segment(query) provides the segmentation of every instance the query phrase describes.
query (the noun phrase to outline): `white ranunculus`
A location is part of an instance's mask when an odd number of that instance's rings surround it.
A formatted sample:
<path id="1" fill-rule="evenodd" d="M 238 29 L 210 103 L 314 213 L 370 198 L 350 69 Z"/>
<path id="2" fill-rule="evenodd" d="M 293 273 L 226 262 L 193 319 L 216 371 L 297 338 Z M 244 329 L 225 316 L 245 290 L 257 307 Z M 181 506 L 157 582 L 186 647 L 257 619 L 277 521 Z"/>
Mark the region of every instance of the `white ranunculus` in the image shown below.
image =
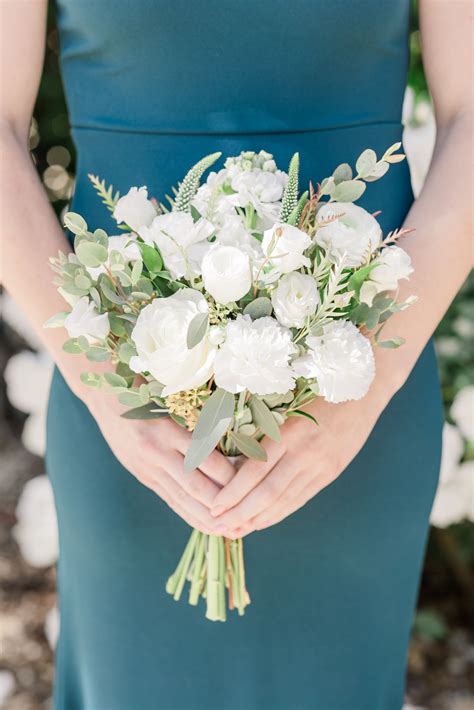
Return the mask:
<path id="1" fill-rule="evenodd" d="M 85 267 L 94 280 L 97 280 L 100 274 L 106 272 L 106 267 L 110 267 L 110 259 L 112 252 L 118 252 L 124 260 L 126 262 L 133 262 L 137 260 L 141 257 L 140 250 L 135 238 L 129 234 L 125 234 L 121 235 L 114 235 L 109 237 L 107 245 L 109 256 L 106 262 L 98 267 Z"/>
<path id="2" fill-rule="evenodd" d="M 218 303 L 225 304 L 239 300 L 248 292 L 251 286 L 251 276 L 250 261 L 248 255 L 235 247 L 216 244 L 212 246 L 202 260 L 202 275 L 204 287 Z"/>
<path id="3" fill-rule="evenodd" d="M 228 321 L 226 328 L 226 339 L 219 349 L 214 362 L 215 381 L 218 386 L 232 393 L 237 393 L 247 389 L 254 394 L 265 395 L 276 393 L 285 393 L 294 387 L 295 380 L 289 362 L 296 349 L 292 341 L 291 332 L 282 326 L 272 317 L 263 317 L 253 321 L 248 315 L 238 315 L 235 320 Z"/>
<path id="4" fill-rule="evenodd" d="M 140 312 L 131 336 L 138 354 L 130 359 L 130 368 L 137 373 L 148 372 L 165 386 L 163 392 L 164 396 L 180 391 L 195 388 L 205 383 L 211 376 L 215 350 L 207 335 L 192 349 L 187 348 L 187 335 L 189 326 L 195 315 L 208 312 L 208 306 L 203 294 L 193 289 L 185 288 L 166 298 L 157 298 Z"/>
<path id="5" fill-rule="evenodd" d="M 304 266 L 310 266 L 310 259 L 304 255 L 304 251 L 311 245 L 310 237 L 303 231 L 291 225 L 283 223 L 277 223 L 263 233 L 262 248 L 264 254 L 272 268 L 272 273 L 273 277 L 297 270 Z"/>
<path id="6" fill-rule="evenodd" d="M 202 218 L 194 222 L 190 214 L 183 212 L 172 212 L 155 217 L 151 225 L 138 230 L 145 243 L 158 245 L 166 267 L 174 278 L 181 278 L 187 275 L 200 273 L 200 263 L 207 247 L 206 241 L 214 231 L 213 225 L 207 220 Z"/>
<path id="7" fill-rule="evenodd" d="M 352 203 L 344 203 L 332 202 L 322 206 L 318 212 L 317 219 L 320 223 L 327 220 L 331 221 L 318 227 L 315 238 L 316 243 L 326 250 L 327 255 L 332 261 L 337 262 L 345 255 L 345 264 L 350 267 L 357 267 L 363 264 L 367 258 L 381 244 L 382 234 L 380 226 L 375 218 L 363 208 Z"/>
<path id="8" fill-rule="evenodd" d="M 451 416 L 459 428 L 462 434 L 467 440 L 474 441 L 474 385 L 470 385 L 465 387 L 459 391 L 455 397 L 452 405 L 450 411 Z"/>
<path id="9" fill-rule="evenodd" d="M 40 475 L 28 481 L 24 487 L 16 509 L 17 524 L 13 527 L 13 535 L 19 546 L 23 557 L 30 565 L 37 567 L 44 567 L 52 565 L 56 562 L 58 555 L 58 538 L 56 514 L 52 489 L 47 475 Z"/>
<path id="10" fill-rule="evenodd" d="M 345 320 L 331 322 L 324 326 L 322 335 L 306 337 L 307 354 L 296 359 L 293 363 L 293 367 L 298 376 L 309 378 L 316 378 L 320 393 L 327 401 L 335 403 L 359 399 L 366 395 L 375 375 L 375 361 L 370 341 L 364 336 L 360 332 L 352 322 Z"/>
<path id="11" fill-rule="evenodd" d="M 288 327 L 295 327 L 299 328 L 303 327 L 307 318 L 315 313 L 316 309 L 320 302 L 319 292 L 315 281 L 313 277 L 297 272 L 292 272 L 285 275 L 280 279 L 276 288 L 272 293 L 271 298 L 276 317 L 281 324 Z"/>
<path id="12" fill-rule="evenodd" d="M 65 319 L 64 324 L 70 338 L 86 337 L 91 345 L 106 338 L 110 329 L 108 314 L 99 314 L 96 307 L 93 302 L 86 297 L 82 297 L 74 306 L 72 310 Z"/>
<path id="13" fill-rule="evenodd" d="M 371 307 L 374 298 L 377 294 L 386 291 L 394 291 L 398 286 L 398 282 L 403 279 L 407 279 L 413 271 L 410 256 L 400 247 L 394 245 L 385 248 L 381 250 L 380 254 L 374 262 L 376 265 L 370 273 L 369 279 L 363 283 L 360 292 L 360 301 L 365 303 Z"/>
<path id="14" fill-rule="evenodd" d="M 153 204 L 148 198 L 148 192 L 146 186 L 139 187 L 132 187 L 127 194 L 120 198 L 115 206 L 113 215 L 118 223 L 124 223 L 137 232 L 141 227 L 150 225 L 157 213 Z"/>

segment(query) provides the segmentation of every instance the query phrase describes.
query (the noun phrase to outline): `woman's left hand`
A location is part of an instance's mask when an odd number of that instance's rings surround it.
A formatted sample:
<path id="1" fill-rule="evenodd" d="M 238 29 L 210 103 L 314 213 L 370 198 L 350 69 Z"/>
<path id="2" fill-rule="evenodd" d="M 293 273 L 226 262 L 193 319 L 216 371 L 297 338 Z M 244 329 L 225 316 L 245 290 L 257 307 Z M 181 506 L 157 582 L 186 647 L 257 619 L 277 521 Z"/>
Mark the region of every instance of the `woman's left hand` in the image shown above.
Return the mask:
<path id="1" fill-rule="evenodd" d="M 211 514 L 216 517 L 217 526 L 214 532 L 232 538 L 237 538 L 278 523 L 301 507 L 339 476 L 361 449 L 392 394 L 387 392 L 388 387 L 383 387 L 381 392 L 375 385 L 364 399 L 340 404 L 331 404 L 319 398 L 304 409 L 318 419 L 319 427 L 305 417 L 292 417 L 281 427 L 282 439 L 278 443 L 266 437 L 261 442 L 267 453 L 267 461 L 247 460 L 235 476 L 218 494 L 211 509 Z"/>

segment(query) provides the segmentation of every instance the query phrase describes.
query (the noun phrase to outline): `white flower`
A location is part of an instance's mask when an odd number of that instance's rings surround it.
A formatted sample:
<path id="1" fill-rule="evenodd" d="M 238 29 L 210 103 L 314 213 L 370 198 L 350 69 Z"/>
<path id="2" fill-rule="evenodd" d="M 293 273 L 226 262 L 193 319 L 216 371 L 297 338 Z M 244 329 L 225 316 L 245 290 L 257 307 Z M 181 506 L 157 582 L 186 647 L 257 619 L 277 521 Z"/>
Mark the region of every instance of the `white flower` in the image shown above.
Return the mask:
<path id="1" fill-rule="evenodd" d="M 94 344 L 98 341 L 104 340 L 108 334 L 110 329 L 108 314 L 99 314 L 93 302 L 86 297 L 82 297 L 74 306 L 72 310 L 66 318 L 64 324 L 70 338 L 86 337 L 90 344 Z"/>
<path id="2" fill-rule="evenodd" d="M 249 232 L 245 228 L 240 217 L 235 214 L 233 215 L 228 215 L 223 219 L 222 224 L 216 234 L 216 240 L 219 244 L 236 247 L 250 257 L 252 263 L 257 269 L 263 258 L 263 252 L 260 242 Z"/>
<path id="3" fill-rule="evenodd" d="M 98 267 L 85 267 L 94 280 L 97 280 L 100 274 L 106 272 L 106 267 L 110 267 L 111 263 L 111 256 L 112 252 L 118 252 L 125 262 L 133 262 L 137 260 L 141 257 L 140 251 L 137 243 L 134 237 L 129 234 L 125 234 L 121 235 L 114 235 L 109 237 L 107 246 L 109 255 L 107 261 Z"/>
<path id="4" fill-rule="evenodd" d="M 47 613 L 45 618 L 44 627 L 44 631 L 50 647 L 53 651 L 56 647 L 59 636 L 60 628 L 60 617 L 59 610 L 57 606 L 53 606 Z"/>
<path id="5" fill-rule="evenodd" d="M 303 266 L 310 266 L 310 259 L 304 255 L 304 251 L 310 246 L 311 242 L 310 237 L 303 231 L 291 225 L 283 223 L 278 223 L 264 232 L 262 243 L 263 252 L 272 268 L 273 277 L 278 277 L 278 275 L 291 272 L 299 269 Z"/>
<path id="6" fill-rule="evenodd" d="M 234 246 L 227 246 L 216 244 L 205 255 L 202 262 L 202 274 L 204 286 L 217 302 L 223 304 L 239 300 L 249 291 L 251 284 L 251 274 L 249 256 Z"/>
<path id="7" fill-rule="evenodd" d="M 331 219 L 332 221 L 318 227 L 315 238 L 316 243 L 325 249 L 328 256 L 332 261 L 337 262 L 345 255 L 345 264 L 350 267 L 357 267 L 363 264 L 366 259 L 381 244 L 382 234 L 380 226 L 375 218 L 364 209 L 352 203 L 342 203 L 334 202 L 323 205 L 316 216 L 319 223 Z"/>
<path id="8" fill-rule="evenodd" d="M 448 481 L 440 480 L 434 501 L 430 517 L 430 522 L 437 527 L 444 528 L 467 519 L 474 521 L 474 461 L 467 461 L 459 465 L 456 471 L 453 472 Z"/>
<path id="9" fill-rule="evenodd" d="M 370 273 L 369 279 L 363 283 L 360 292 L 360 301 L 365 303 L 371 307 L 373 299 L 377 294 L 386 291 L 392 291 L 397 288 L 399 280 L 408 278 L 413 271 L 410 256 L 400 247 L 394 245 L 385 248 L 381 250 L 380 254 L 374 262 L 376 265 Z"/>
<path id="10" fill-rule="evenodd" d="M 330 322 L 323 327 L 323 332 L 321 336 L 309 336 L 305 342 L 310 351 L 293 362 L 293 367 L 297 375 L 307 378 L 316 378 L 320 393 L 327 401 L 335 403 L 359 399 L 366 395 L 375 375 L 375 365 L 373 351 L 369 340 L 361 334 L 354 324 L 349 321 L 343 320 Z"/>
<path id="11" fill-rule="evenodd" d="M 316 309 L 320 302 L 319 292 L 315 281 L 313 277 L 297 272 L 293 272 L 283 276 L 275 289 L 272 293 L 271 298 L 276 317 L 281 324 L 288 327 L 295 327 L 299 328 L 303 327 L 307 318 L 315 313 Z"/>
<path id="12" fill-rule="evenodd" d="M 458 467 L 459 463 L 464 451 L 464 443 L 458 428 L 445 421 L 443 428 L 442 449 L 442 454 L 440 472 L 440 481 L 446 483 L 451 480 Z"/>
<path id="13" fill-rule="evenodd" d="M 288 178 L 287 174 L 281 171 L 271 172 L 259 169 L 241 171 L 231 179 L 231 186 L 235 193 L 229 196 L 229 200 L 236 206 L 244 208 L 251 205 L 263 223 L 263 228 L 267 228 L 277 219 L 283 194 Z"/>
<path id="14" fill-rule="evenodd" d="M 190 214 L 183 212 L 172 212 L 155 217 L 150 226 L 139 230 L 140 236 L 149 244 L 156 244 L 160 251 L 166 267 L 175 279 L 181 278 L 187 275 L 200 273 L 200 263 L 208 246 L 207 240 L 214 231 L 213 225 L 207 220 L 202 218 L 194 222 Z"/>
<path id="15" fill-rule="evenodd" d="M 30 565 L 37 567 L 50 566 L 56 562 L 58 555 L 58 537 L 56 515 L 53 494 L 50 482 L 46 475 L 40 475 L 28 481 L 24 487 L 16 509 L 17 524 L 13 527 L 13 535 L 19 546 L 23 557 Z"/>
<path id="16" fill-rule="evenodd" d="M 135 373 L 148 372 L 165 386 L 163 392 L 164 396 L 180 391 L 197 387 L 205 383 L 211 376 L 215 350 L 206 335 L 192 350 L 187 348 L 187 334 L 189 326 L 195 315 L 208 312 L 208 305 L 203 295 L 196 290 L 185 288 L 166 298 L 157 298 L 140 312 L 131 336 L 138 354 L 130 359 L 130 367 Z"/>
<path id="17" fill-rule="evenodd" d="M 461 431 L 464 437 L 470 441 L 474 441 L 474 385 L 470 385 L 465 387 L 458 392 L 454 399 L 450 412 L 451 416 Z"/>
<path id="18" fill-rule="evenodd" d="M 146 186 L 139 187 L 132 187 L 127 194 L 120 198 L 115 206 L 113 215 L 118 223 L 124 223 L 137 232 L 141 227 L 149 225 L 156 216 L 156 210 L 153 204 L 148 198 L 148 192 Z"/>
<path id="19" fill-rule="evenodd" d="M 215 226 L 221 226 L 228 216 L 236 216 L 235 206 L 230 200 L 228 195 L 220 189 L 228 179 L 228 171 L 224 168 L 216 172 L 211 172 L 208 177 L 205 183 L 200 186 L 192 202 L 192 204 L 204 218 L 211 219 Z"/>
<path id="20" fill-rule="evenodd" d="M 237 393 L 247 389 L 253 393 L 263 395 L 275 393 L 285 393 L 294 387 L 294 378 L 289 361 L 295 350 L 289 329 L 283 328 L 273 317 L 263 317 L 254 321 L 247 315 L 238 315 L 236 320 L 228 321 L 226 328 L 226 340 L 219 349 L 214 362 L 215 381 L 218 386 L 232 393 Z"/>

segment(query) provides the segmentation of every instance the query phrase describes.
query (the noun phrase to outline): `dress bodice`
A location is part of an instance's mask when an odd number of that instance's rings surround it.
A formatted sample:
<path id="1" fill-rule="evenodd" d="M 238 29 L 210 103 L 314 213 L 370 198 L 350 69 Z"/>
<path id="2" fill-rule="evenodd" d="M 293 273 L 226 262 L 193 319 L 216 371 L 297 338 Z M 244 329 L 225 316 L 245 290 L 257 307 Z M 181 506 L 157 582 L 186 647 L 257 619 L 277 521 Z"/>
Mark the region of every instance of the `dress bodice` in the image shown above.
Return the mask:
<path id="1" fill-rule="evenodd" d="M 408 62 L 409 0 L 217 0 L 193 2 L 187 0 L 56 0 L 63 74 L 72 126 L 155 133 L 244 133 L 301 131 L 386 122 L 399 122 Z"/>

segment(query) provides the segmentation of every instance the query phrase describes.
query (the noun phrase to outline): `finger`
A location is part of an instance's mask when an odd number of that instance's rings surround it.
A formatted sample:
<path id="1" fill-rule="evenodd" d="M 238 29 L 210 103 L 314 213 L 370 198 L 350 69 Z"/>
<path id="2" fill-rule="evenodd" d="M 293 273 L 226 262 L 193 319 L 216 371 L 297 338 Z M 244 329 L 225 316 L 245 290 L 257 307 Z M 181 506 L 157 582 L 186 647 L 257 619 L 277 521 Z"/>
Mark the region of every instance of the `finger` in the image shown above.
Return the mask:
<path id="1" fill-rule="evenodd" d="M 207 508 L 184 490 L 164 469 L 158 469 L 152 479 L 146 473 L 147 485 L 161 496 L 161 492 L 165 492 L 167 497 L 173 504 L 169 503 L 173 509 L 180 509 L 179 514 L 185 519 L 192 519 L 194 525 L 209 533 L 214 533 L 215 521 L 210 515 Z"/>
<path id="2" fill-rule="evenodd" d="M 298 491 L 288 489 L 275 504 L 255 517 L 250 523 L 250 530 L 261 530 L 271 526 L 280 522 L 303 506 L 329 484 L 330 480 L 324 475 L 314 477 L 314 472 L 309 472 L 311 473 L 302 480 L 303 484 Z"/>
<path id="3" fill-rule="evenodd" d="M 186 492 L 209 509 L 212 506 L 215 499 L 220 490 L 218 486 L 199 470 L 195 469 L 189 472 L 184 472 L 184 460 L 182 454 L 175 450 L 169 450 L 164 452 L 160 460 L 160 465 L 175 481 Z"/>
<path id="4" fill-rule="evenodd" d="M 232 479 L 236 472 L 234 467 L 226 458 L 223 454 L 215 450 L 199 465 L 199 469 L 211 479 L 220 485 L 220 487 L 227 485 Z M 175 443 L 177 449 L 181 454 L 186 455 L 190 444 L 190 438 L 185 439 L 179 438 Z"/>
<path id="5" fill-rule="evenodd" d="M 232 479 L 221 491 L 215 499 L 211 512 L 212 516 L 218 516 L 236 505 L 256 487 L 283 456 L 285 452 L 285 446 L 281 443 L 275 442 L 267 437 L 260 442 L 265 449 L 267 454 L 267 460 L 263 462 L 250 459 L 246 461 Z"/>
<path id="6" fill-rule="evenodd" d="M 286 490 L 292 487 L 293 480 L 297 478 L 300 471 L 291 461 L 289 456 L 284 456 L 257 486 L 239 503 L 234 507 L 228 510 L 217 518 L 218 528 L 224 535 L 230 529 L 234 529 L 247 524 L 258 514 L 274 505 Z"/>

